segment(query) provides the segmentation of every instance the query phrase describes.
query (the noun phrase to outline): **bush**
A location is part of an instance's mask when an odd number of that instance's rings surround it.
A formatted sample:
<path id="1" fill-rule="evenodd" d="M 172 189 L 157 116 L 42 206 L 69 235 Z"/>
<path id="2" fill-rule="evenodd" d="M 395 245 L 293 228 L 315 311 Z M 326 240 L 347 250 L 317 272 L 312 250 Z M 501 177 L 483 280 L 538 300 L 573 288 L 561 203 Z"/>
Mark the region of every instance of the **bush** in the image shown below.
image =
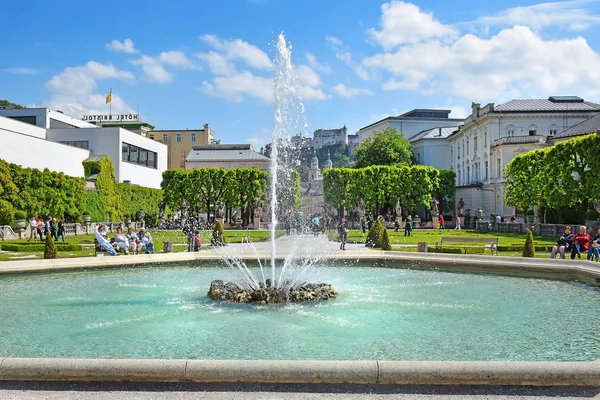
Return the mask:
<path id="1" fill-rule="evenodd" d="M 458 254 L 462 254 L 462 250 L 460 248 L 442 247 L 432 246 L 428 246 L 428 252 L 433 253 L 439 253 Z"/>
<path id="2" fill-rule="evenodd" d="M 528 229 L 526 238 L 525 243 L 523 249 L 522 257 L 534 257 L 535 255 L 535 249 L 533 239 L 533 235 L 531 229 Z"/>
<path id="3" fill-rule="evenodd" d="M 214 226 L 214 227 L 212 235 L 211 244 L 214 246 L 224 246 L 226 243 L 226 237 L 225 237 L 223 228 L 220 222 L 218 221 L 217 221 Z"/>
<path id="4" fill-rule="evenodd" d="M 6 251 L 23 252 L 37 252 L 45 250 L 45 244 L 39 242 L 32 243 L 6 243 L 1 245 L 2 250 Z M 77 251 L 82 250 L 80 246 L 75 244 L 71 244 L 59 242 L 55 242 L 55 246 L 58 251 Z"/>
<path id="5" fill-rule="evenodd" d="M 366 241 L 366 247 L 378 248 L 381 247 L 382 240 L 384 227 L 379 219 L 377 219 L 369 231 Z"/>
<path id="6" fill-rule="evenodd" d="M 17 210 L 14 214 L 14 220 L 25 220 L 27 219 L 27 215 L 25 211 Z"/>
<path id="7" fill-rule="evenodd" d="M 384 226 L 383 231 L 383 232 L 381 244 L 381 249 L 387 251 L 392 250 L 392 246 L 391 246 L 389 237 L 388 232 L 388 231 Z"/>
<path id="8" fill-rule="evenodd" d="M 595 210 L 588 210 L 586 213 L 587 219 L 590 220 L 594 220 L 598 219 L 599 215 L 597 211 Z"/>
<path id="9" fill-rule="evenodd" d="M 55 245 L 54 240 L 51 234 L 47 232 L 46 237 L 44 252 L 44 259 L 52 259 L 56 258 L 57 250 L 56 246 Z"/>

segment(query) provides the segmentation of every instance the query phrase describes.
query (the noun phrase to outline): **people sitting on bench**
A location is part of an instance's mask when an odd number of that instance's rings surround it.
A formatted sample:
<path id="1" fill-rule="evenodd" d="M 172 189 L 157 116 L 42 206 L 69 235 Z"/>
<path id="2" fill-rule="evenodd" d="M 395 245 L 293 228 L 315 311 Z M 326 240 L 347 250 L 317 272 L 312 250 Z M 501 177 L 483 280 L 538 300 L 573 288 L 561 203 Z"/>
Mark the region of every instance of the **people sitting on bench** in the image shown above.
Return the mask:
<path id="1" fill-rule="evenodd" d="M 120 249 L 124 249 L 125 254 L 128 255 L 129 253 L 129 242 L 127 238 L 122 232 L 122 228 L 118 227 L 114 238 L 114 242 L 117 246 L 117 250 Z"/>
<path id="2" fill-rule="evenodd" d="M 103 231 L 104 233 L 104 228 L 105 228 L 104 224 L 98 224 L 95 228 L 95 238 L 101 248 L 102 249 L 112 256 L 116 256 L 118 254 L 117 253 L 110 241 L 107 237 L 102 234 Z"/>
<path id="3" fill-rule="evenodd" d="M 128 240 L 129 244 L 130 250 L 133 254 L 139 254 L 139 251 L 141 247 L 141 242 L 137 233 L 134 232 L 134 228 L 131 226 L 129 226 L 128 231 L 125 235 Z"/>
<path id="4" fill-rule="evenodd" d="M 155 253 L 153 240 L 151 235 L 146 229 L 142 227 L 139 232 L 139 236 L 141 243 L 141 247 L 145 254 L 149 254 L 149 253 L 153 254 Z"/>

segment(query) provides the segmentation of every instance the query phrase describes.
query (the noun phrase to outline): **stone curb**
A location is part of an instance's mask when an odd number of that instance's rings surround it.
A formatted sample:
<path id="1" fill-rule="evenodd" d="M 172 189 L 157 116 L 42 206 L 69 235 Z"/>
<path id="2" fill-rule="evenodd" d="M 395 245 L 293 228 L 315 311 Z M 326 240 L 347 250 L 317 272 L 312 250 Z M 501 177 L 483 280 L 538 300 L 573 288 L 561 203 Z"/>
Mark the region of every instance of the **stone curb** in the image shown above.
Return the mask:
<path id="1" fill-rule="evenodd" d="M 51 359 L 5 358 L 0 365 L 0 380 L 55 381 L 85 382 L 90 381 L 117 382 L 123 381 L 136 382 L 188 382 L 219 383 L 228 382 L 294 384 L 381 384 L 404 385 L 477 385 L 542 386 L 600 386 L 600 361 L 584 362 L 437 362 L 415 361 L 338 361 L 200 360 L 160 360 L 156 359 L 132 360 L 102 359 Z"/>

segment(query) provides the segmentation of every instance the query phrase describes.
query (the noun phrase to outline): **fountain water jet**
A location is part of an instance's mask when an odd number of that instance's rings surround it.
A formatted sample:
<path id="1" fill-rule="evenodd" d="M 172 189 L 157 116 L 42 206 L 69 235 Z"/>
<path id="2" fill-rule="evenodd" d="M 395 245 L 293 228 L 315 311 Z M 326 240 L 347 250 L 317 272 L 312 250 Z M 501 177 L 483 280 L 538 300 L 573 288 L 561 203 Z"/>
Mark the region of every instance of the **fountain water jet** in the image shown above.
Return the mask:
<path id="1" fill-rule="evenodd" d="M 276 250 L 276 230 L 279 216 L 283 213 L 286 205 L 293 204 L 295 194 L 293 182 L 296 172 L 292 165 L 299 161 L 297 149 L 294 149 L 290 139 L 292 135 L 303 130 L 307 125 L 304 115 L 304 106 L 297 93 L 297 79 L 291 60 L 292 48 L 286 41 L 284 35 L 280 34 L 276 45 L 277 55 L 274 61 L 276 68 L 274 83 L 274 100 L 275 110 L 272 134 L 270 172 L 270 209 L 271 213 L 270 236 L 271 279 L 265 279 L 263 266 L 253 245 L 252 249 L 257 257 L 262 277 L 262 281 L 253 275 L 241 258 L 227 254 L 221 249 L 222 258 L 230 267 L 239 269 L 243 276 L 243 280 L 225 284 L 221 281 L 213 281 L 208 294 L 211 299 L 220 301 L 271 303 L 323 300 L 336 297 L 337 293 L 330 284 L 308 284 L 302 280 L 303 276 L 315 266 L 321 257 L 312 255 L 298 260 L 299 244 L 295 242 L 281 266 L 281 270 L 277 277 Z M 289 268 L 297 269 L 298 273 L 290 279 L 285 279 Z M 301 265 L 294 265 L 297 261 Z"/>

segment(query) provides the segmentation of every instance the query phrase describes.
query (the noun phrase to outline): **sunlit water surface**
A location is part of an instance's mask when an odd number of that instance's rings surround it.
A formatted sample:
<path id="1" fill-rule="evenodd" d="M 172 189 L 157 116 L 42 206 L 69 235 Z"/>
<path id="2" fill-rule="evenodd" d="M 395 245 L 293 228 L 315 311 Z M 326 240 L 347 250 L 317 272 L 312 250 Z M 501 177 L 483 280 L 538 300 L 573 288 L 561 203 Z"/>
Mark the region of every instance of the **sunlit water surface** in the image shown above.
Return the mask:
<path id="1" fill-rule="evenodd" d="M 531 279 L 359 266 L 324 267 L 314 271 L 311 282 L 330 282 L 341 293 L 338 299 L 321 303 L 277 306 L 215 304 L 205 296 L 212 279 L 230 280 L 233 271 L 219 267 L 198 266 L 164 267 L 9 277 L 0 279 L 0 357 L 154 358 L 177 359 L 402 360 L 589 360 L 600 358 L 600 290 L 578 283 Z"/>

